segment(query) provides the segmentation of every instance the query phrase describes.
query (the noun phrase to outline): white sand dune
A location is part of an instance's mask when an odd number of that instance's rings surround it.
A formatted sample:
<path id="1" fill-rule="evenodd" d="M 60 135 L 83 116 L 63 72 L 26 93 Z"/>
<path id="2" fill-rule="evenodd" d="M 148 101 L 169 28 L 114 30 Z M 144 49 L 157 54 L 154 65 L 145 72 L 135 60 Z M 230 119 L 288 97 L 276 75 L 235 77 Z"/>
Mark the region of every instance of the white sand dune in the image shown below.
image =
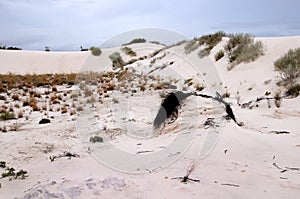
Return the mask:
<path id="1" fill-rule="evenodd" d="M 129 124 L 140 124 L 141 129 L 149 127 L 154 116 L 161 101 L 158 92 L 148 91 L 134 95 L 138 97 L 130 101 L 130 94 L 109 91 L 110 97 L 103 99 L 103 104 L 96 103 L 94 107 L 89 104 L 84 108 L 90 111 L 87 120 L 91 125 L 85 124 L 86 132 L 78 134 L 80 126 L 74 116 L 57 112 L 49 112 L 49 117 L 53 116 L 50 124 L 40 125 L 37 123 L 44 115 L 38 112 L 33 112 L 29 120 L 19 119 L 18 123 L 22 125 L 19 130 L 0 134 L 0 160 L 17 169 L 24 169 L 28 171 L 28 177 L 22 180 L 18 179 L 10 181 L 6 178 L 1 179 L 0 198 L 165 198 L 298 198 L 300 191 L 300 130 L 299 126 L 300 110 L 300 97 L 283 100 L 282 107 L 276 108 L 273 101 L 269 109 L 266 101 L 251 110 L 242 108 L 236 104 L 236 93 L 239 92 L 241 103 L 263 96 L 267 90 L 273 93 L 281 88 L 276 85 L 279 73 L 274 70 L 273 62 L 292 48 L 300 47 L 300 37 L 275 37 L 273 38 L 255 38 L 263 42 L 265 49 L 265 55 L 250 63 L 238 65 L 230 71 L 227 70 L 227 61 L 225 57 L 215 63 L 214 56 L 225 44 L 226 38 L 211 51 L 210 59 L 200 61 L 197 69 L 181 57 L 179 52 L 183 50 L 182 46 L 174 47 L 161 59 L 156 62 L 157 70 L 152 74 L 164 76 L 171 74 L 186 78 L 197 76 L 193 70 L 200 72 L 204 79 L 211 76 L 209 67 L 215 66 L 225 88 L 231 95 L 227 100 L 231 103 L 238 120 L 246 124 L 240 128 L 232 121 L 223 120 L 215 130 L 204 129 L 203 123 L 206 119 L 213 116 L 223 117 L 223 107 L 208 100 L 190 98 L 182 108 L 178 119 L 165 130 L 176 131 L 174 134 L 166 133 L 150 140 L 136 139 L 130 133 L 135 131 L 135 126 Z M 90 56 L 90 52 L 65 52 L 0 51 L 0 73 L 5 74 L 9 72 L 18 74 L 69 73 L 94 69 L 98 71 L 105 70 L 111 67 L 108 56 L 115 51 L 121 52 L 119 48 L 104 49 L 101 56 L 105 57 L 101 66 L 95 66 L 99 57 Z M 98 129 L 121 129 L 120 120 L 133 119 L 124 124 L 129 133 L 118 136 L 110 142 L 117 148 L 129 151 L 133 154 L 129 158 L 137 157 L 139 151 L 155 151 L 164 150 L 168 153 L 162 169 L 151 168 L 152 160 L 147 161 L 147 165 L 139 165 L 143 174 L 133 174 L 112 169 L 97 161 L 96 150 L 106 150 L 103 145 L 87 144 L 89 136 Z M 172 151 L 168 145 L 177 135 L 186 136 L 193 135 L 193 141 L 185 151 Z M 131 46 L 142 56 L 146 55 L 161 47 L 153 44 L 139 44 Z M 194 162 L 196 167 L 189 177 L 201 180 L 197 182 L 182 183 L 172 177 L 183 177 L 186 173 L 187 167 Z M 69 159 L 64 157 L 51 162 L 49 156 L 61 154 L 65 151 L 76 153 L 80 156 Z M 149 70 L 148 66 L 151 60 L 145 59 L 131 65 L 138 71 Z M 123 109 L 129 108 L 124 118 L 113 117 L 113 110 Z M 114 163 L 129 165 L 133 162 L 123 160 L 121 155 Z M 177 155 L 181 157 L 168 167 L 166 162 Z M 13 121 L 0 121 L 0 127 L 13 125 Z M 159 70 L 162 64 L 175 61 L 165 69 Z M 201 152 L 212 149 L 211 153 L 204 157 Z M 210 81 L 209 86 L 219 89 L 214 81 Z M 112 103 L 112 97 L 122 101 L 117 104 Z M 277 134 L 273 131 L 285 131 L 289 134 Z M 71 103 L 73 99 L 66 99 L 66 103 Z M 132 58 L 124 56 L 126 61 Z M 202 92 L 210 92 L 207 88 Z M 266 85 L 265 80 L 271 80 Z M 67 89 L 62 85 L 61 90 Z M 163 56 L 162 52 L 156 56 Z M 207 145 L 210 149 L 203 149 Z M 0 168 L 0 173 L 5 170 Z"/>

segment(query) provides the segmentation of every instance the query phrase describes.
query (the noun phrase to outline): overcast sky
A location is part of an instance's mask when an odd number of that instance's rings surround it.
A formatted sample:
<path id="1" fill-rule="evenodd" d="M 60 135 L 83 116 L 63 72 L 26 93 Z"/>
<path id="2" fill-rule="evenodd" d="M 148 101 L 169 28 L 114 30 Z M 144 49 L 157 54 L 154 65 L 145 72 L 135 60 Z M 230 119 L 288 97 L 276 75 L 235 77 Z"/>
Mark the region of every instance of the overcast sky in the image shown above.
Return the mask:
<path id="1" fill-rule="evenodd" d="M 230 33 L 243 32 L 251 33 L 257 36 L 281 36 L 300 35 L 300 19 L 299 15 L 300 7 L 300 0 L 206 0 L 163 1 L 159 0 L 144 1 L 142 0 L 0 0 L 0 25 L 1 29 L 0 36 L 0 44 L 10 46 L 16 46 L 30 50 L 44 50 L 44 46 L 50 46 L 51 50 L 80 50 L 80 46 L 89 47 L 93 45 L 97 46 L 109 39 L 123 32 L 148 27 L 162 28 L 177 31 L 191 38 L 220 30 Z"/>

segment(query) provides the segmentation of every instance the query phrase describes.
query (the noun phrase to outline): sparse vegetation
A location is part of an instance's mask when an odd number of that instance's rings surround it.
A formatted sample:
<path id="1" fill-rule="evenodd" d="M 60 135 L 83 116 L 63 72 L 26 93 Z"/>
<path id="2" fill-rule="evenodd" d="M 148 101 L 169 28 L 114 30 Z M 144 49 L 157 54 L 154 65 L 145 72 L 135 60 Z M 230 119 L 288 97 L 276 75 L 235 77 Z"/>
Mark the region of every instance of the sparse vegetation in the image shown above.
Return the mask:
<path id="1" fill-rule="evenodd" d="M 9 112 L 5 110 L 6 111 L 3 111 L 0 115 L 0 120 L 10 120 L 15 119 L 15 114 L 13 112 Z"/>
<path id="2" fill-rule="evenodd" d="M 132 56 L 136 56 L 137 55 L 135 51 L 134 51 L 130 48 L 126 46 L 120 49 L 127 55 Z"/>
<path id="3" fill-rule="evenodd" d="M 230 70 L 235 66 L 243 62 L 247 63 L 256 60 L 259 56 L 263 55 L 263 45 L 261 41 L 258 41 L 254 42 L 254 37 L 249 34 L 245 34 L 239 33 L 241 34 L 233 34 L 229 36 L 229 40 L 225 46 L 225 51 L 228 57 L 229 67 L 228 65 L 228 70 Z"/>
<path id="4" fill-rule="evenodd" d="M 224 49 L 223 51 L 222 49 L 218 51 L 215 56 L 215 61 L 217 61 L 224 57 Z"/>
<path id="5" fill-rule="evenodd" d="M 128 45 L 134 44 L 137 43 L 145 43 L 146 41 L 146 39 L 142 38 L 136 38 L 127 43 L 123 44 L 123 46 Z"/>
<path id="6" fill-rule="evenodd" d="M 28 172 L 26 170 L 22 170 L 22 169 L 17 172 L 14 171 L 16 171 L 15 168 L 11 167 L 7 167 L 6 164 L 6 162 L 2 161 L 1 162 L 1 167 L 4 168 L 5 168 L 5 172 L 1 174 L 2 178 L 4 178 L 8 177 L 10 179 L 8 180 L 17 179 L 26 179 L 24 178 L 28 177 Z"/>
<path id="7" fill-rule="evenodd" d="M 186 45 L 184 47 L 185 53 L 188 54 L 192 52 L 197 49 L 200 45 L 200 43 L 197 38 L 195 38 L 186 43 Z"/>
<path id="8" fill-rule="evenodd" d="M 295 48 L 297 49 L 291 49 L 284 55 L 278 59 L 274 62 L 275 69 L 279 71 L 281 73 L 281 77 L 283 81 L 283 83 L 288 84 L 293 84 L 296 78 L 298 78 L 300 74 L 300 48 Z"/>

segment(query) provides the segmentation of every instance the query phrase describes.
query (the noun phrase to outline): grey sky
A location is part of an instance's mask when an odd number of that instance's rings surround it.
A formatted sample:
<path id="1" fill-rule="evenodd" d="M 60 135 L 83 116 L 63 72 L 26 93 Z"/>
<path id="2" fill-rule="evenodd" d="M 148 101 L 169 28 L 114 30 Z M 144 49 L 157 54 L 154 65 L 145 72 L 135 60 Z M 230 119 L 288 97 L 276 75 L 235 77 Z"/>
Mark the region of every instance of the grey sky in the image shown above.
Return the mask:
<path id="1" fill-rule="evenodd" d="M 157 0 L 147 1 L 135 0 L 22 0 L 0 0 L 0 15 L 1 19 L 0 24 L 1 29 L 0 38 L 0 44 L 11 46 L 18 46 L 24 49 L 39 50 L 44 50 L 44 46 L 50 46 L 51 50 L 79 50 L 81 45 L 88 48 L 92 45 L 99 45 L 103 42 L 120 33 L 136 29 L 148 27 L 164 28 L 177 31 L 189 37 L 198 36 L 220 30 L 227 32 L 246 32 L 251 33 L 257 36 L 281 36 L 300 35 L 300 19 L 299 15 L 300 5 L 300 0 L 249 0 L 245 1 L 241 0 L 206 0 L 165 1 Z"/>

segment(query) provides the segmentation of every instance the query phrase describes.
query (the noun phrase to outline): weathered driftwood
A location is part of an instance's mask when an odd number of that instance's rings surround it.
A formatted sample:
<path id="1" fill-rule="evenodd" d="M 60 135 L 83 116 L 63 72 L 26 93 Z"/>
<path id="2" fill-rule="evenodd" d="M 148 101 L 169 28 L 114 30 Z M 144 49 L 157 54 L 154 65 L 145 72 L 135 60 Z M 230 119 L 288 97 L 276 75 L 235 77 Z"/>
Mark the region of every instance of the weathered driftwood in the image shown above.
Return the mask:
<path id="1" fill-rule="evenodd" d="M 231 107 L 229 103 L 226 102 L 218 92 L 216 92 L 216 96 L 212 96 L 204 94 L 193 92 L 184 93 L 181 91 L 177 91 L 169 94 L 166 97 L 163 101 L 155 118 L 153 125 L 154 129 L 156 130 L 160 128 L 165 125 L 165 124 L 168 119 L 170 123 L 175 121 L 177 119 L 178 115 L 178 110 L 181 105 L 184 101 L 187 98 L 191 96 L 196 96 L 205 98 L 209 98 L 219 102 L 225 105 L 225 110 L 230 119 L 231 119 L 237 124 L 241 127 L 242 123 L 237 122 L 236 118 Z"/>

